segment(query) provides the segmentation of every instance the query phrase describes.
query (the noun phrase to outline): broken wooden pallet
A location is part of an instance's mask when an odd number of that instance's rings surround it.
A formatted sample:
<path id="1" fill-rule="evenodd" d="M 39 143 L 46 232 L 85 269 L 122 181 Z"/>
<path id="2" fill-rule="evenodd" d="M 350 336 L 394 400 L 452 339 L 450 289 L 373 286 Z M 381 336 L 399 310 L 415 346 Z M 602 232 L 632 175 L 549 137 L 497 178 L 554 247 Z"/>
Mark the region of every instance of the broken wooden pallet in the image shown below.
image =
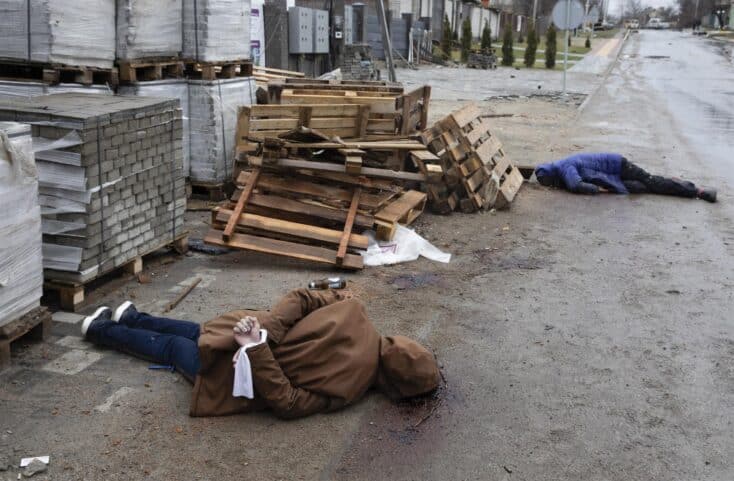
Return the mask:
<path id="1" fill-rule="evenodd" d="M 422 141 L 436 157 L 435 159 L 413 159 L 418 163 L 441 165 L 444 173 L 444 182 L 448 189 L 429 189 L 429 198 L 434 209 L 442 212 L 459 207 L 464 213 L 482 209 L 507 207 L 512 200 L 522 184 L 522 177 L 519 171 L 507 158 L 500 142 L 491 132 L 489 120 L 483 117 L 476 105 L 470 104 L 450 114 L 422 133 Z"/>
<path id="2" fill-rule="evenodd" d="M 44 306 L 31 309 L 30 311 L 16 319 L 0 327 L 0 371 L 10 364 L 11 356 L 11 344 L 15 341 L 22 338 L 26 339 L 43 340 L 47 338 L 50 334 L 52 319 L 51 313 Z"/>
<path id="3" fill-rule="evenodd" d="M 375 218 L 367 213 L 380 209 L 390 199 L 395 196 L 395 192 L 365 191 L 358 185 L 332 185 L 309 179 L 292 178 L 261 172 L 257 169 L 251 172 L 241 172 L 238 181 L 241 190 L 235 193 L 236 203 L 217 208 L 213 215 L 212 228 L 205 238 L 206 242 L 218 245 L 335 265 L 347 269 L 359 269 L 363 266 L 361 256 L 354 251 L 367 248 L 368 238 L 355 230 L 372 227 Z"/>

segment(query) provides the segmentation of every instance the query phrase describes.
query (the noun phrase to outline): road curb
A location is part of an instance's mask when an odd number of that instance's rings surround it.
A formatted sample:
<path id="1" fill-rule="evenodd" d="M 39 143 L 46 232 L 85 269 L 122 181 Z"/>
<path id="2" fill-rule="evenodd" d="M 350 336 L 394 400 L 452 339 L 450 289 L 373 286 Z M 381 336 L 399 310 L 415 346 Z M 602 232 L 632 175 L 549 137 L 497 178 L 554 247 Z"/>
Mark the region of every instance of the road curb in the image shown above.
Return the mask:
<path id="1" fill-rule="evenodd" d="M 602 75 L 602 78 L 600 82 L 579 106 L 577 109 L 577 117 L 580 116 L 590 101 L 596 94 L 605 83 L 612 69 L 616 65 L 622 50 L 630 34 L 630 30 L 627 30 L 618 48 L 613 60 L 606 69 Z"/>

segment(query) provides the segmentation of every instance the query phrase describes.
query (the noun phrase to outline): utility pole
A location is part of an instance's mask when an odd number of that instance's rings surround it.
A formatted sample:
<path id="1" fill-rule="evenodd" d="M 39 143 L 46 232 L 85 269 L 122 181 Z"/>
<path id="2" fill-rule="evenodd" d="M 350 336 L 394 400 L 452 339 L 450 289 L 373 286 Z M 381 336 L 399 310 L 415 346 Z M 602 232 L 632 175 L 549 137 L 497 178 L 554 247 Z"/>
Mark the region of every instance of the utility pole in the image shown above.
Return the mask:
<path id="1" fill-rule="evenodd" d="M 396 74 L 395 74 L 393 58 L 390 36 L 387 25 L 387 21 L 384 7 L 383 0 L 376 0 L 378 12 L 380 18 L 383 48 L 388 69 L 388 73 L 390 82 L 396 82 Z"/>
<path id="2" fill-rule="evenodd" d="M 533 6 L 532 17 L 532 22 L 533 28 L 535 28 L 536 16 L 537 12 L 537 8 L 538 0 L 534 0 Z"/>

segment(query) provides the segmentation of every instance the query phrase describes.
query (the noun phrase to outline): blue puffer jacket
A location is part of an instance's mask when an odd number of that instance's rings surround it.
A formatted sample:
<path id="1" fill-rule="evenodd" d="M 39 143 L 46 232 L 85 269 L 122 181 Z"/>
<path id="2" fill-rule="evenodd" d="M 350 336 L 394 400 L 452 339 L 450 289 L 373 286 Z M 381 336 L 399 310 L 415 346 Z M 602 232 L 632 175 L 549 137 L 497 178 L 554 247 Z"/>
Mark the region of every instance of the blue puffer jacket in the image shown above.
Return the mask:
<path id="1" fill-rule="evenodd" d="M 567 189 L 576 192 L 581 182 L 593 184 L 619 194 L 629 194 L 623 183 L 621 177 L 622 162 L 623 156 L 615 153 L 579 153 L 551 163 L 542 164 L 536 167 L 536 176 L 550 175 L 556 178 L 562 179 Z"/>

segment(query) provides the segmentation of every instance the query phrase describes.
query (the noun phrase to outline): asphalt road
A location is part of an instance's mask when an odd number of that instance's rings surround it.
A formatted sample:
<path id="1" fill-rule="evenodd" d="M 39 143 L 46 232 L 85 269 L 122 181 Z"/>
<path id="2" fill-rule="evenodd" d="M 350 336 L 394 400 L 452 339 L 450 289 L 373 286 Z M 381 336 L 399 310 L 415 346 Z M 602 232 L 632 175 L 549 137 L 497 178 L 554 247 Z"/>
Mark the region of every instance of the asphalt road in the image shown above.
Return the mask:
<path id="1" fill-rule="evenodd" d="M 364 424 L 337 476 L 343 479 L 369 479 L 721 480 L 734 478 L 734 439 L 731 414 L 734 403 L 734 327 L 732 323 L 732 223 L 730 158 L 732 103 L 730 99 L 734 70 L 726 47 L 682 33 L 645 31 L 631 37 L 604 85 L 591 100 L 576 124 L 558 132 L 566 136 L 566 150 L 617 150 L 652 171 L 685 177 L 720 189 L 720 203 L 651 196 L 613 196 L 581 197 L 528 185 L 502 227 L 466 243 L 456 260 L 467 279 L 442 293 L 464 302 L 438 302 L 428 321 L 431 341 L 440 348 L 449 384 L 449 402 L 417 434 L 376 437 L 373 426 Z M 529 156 L 543 158 L 541 150 Z"/>
<path id="2" fill-rule="evenodd" d="M 720 188 L 720 203 L 652 196 L 578 196 L 527 184 L 507 213 L 441 216 L 424 215 L 415 228 L 454 257 L 448 266 L 423 261 L 348 275 L 380 332 L 415 336 L 435 350 L 447 381 L 437 400 L 417 405 L 393 405 L 378 394 L 336 413 L 283 423 L 266 413 L 207 419 L 187 417 L 190 387 L 175 374 L 147 370 L 149 364 L 108 350 L 97 350 L 80 339 L 77 323 L 56 322 L 49 343 L 15 346 L 13 367 L 0 374 L 0 466 L 30 455 L 51 455 L 50 471 L 33 479 L 76 480 L 182 479 L 463 480 L 734 480 L 734 341 L 732 279 L 734 231 L 728 148 L 731 137 L 731 55 L 720 45 L 682 33 L 644 31 L 629 38 L 617 64 L 578 118 L 572 104 L 534 99 L 483 102 L 482 107 L 514 112 L 516 117 L 495 119 L 509 156 L 520 162 L 547 160 L 577 150 L 616 150 L 654 172 L 677 175 Z M 147 310 L 159 310 L 196 276 L 204 280 L 170 315 L 200 322 L 232 308 L 265 308 L 286 290 L 331 273 L 328 269 L 236 251 L 222 256 L 193 255 L 173 263 L 149 261 L 150 284 L 119 282 L 102 287 L 91 296 L 94 302 L 112 305 L 128 297 Z M 442 108 L 473 92 L 462 70 L 442 74 L 436 82 L 459 82 L 459 88 L 437 89 L 435 99 Z M 556 86 L 559 72 L 530 72 L 521 84 L 530 86 L 536 77 Z M 197 233 L 206 230 L 206 213 L 187 214 L 187 227 Z M 474 99 L 502 89 L 498 70 Z M 583 85 L 590 92 L 597 74 L 572 75 L 570 85 Z M 0 471 L 0 480 L 17 479 L 18 470 Z"/>

